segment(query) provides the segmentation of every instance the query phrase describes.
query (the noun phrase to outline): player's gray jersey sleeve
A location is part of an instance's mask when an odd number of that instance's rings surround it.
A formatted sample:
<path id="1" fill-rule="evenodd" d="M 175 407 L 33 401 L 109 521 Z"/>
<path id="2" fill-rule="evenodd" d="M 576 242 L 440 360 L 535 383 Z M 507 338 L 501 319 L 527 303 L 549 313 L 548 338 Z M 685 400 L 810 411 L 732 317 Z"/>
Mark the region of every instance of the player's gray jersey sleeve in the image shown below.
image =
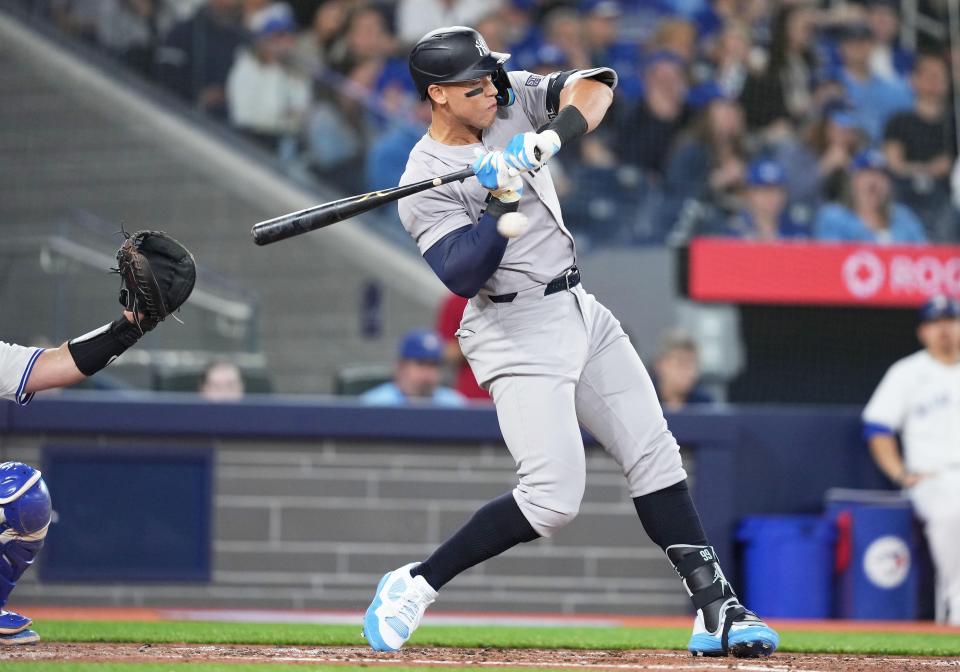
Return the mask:
<path id="1" fill-rule="evenodd" d="M 33 396 L 32 394 L 24 394 L 23 392 L 35 362 L 44 349 L 21 346 L 0 341 L 0 398 L 14 401 L 25 406 Z"/>
<path id="2" fill-rule="evenodd" d="M 448 184 L 401 199 L 398 204 L 398 208 L 402 224 L 415 240 L 422 255 L 443 237 L 456 230 L 473 224 L 462 200 L 458 199 L 453 184 Z M 408 166 L 408 171 L 401 180 L 401 184 L 426 179 L 430 176 L 424 170 L 422 178 L 410 173 L 416 170 L 416 166 Z"/>
<path id="3" fill-rule="evenodd" d="M 618 77 L 615 71 L 606 67 L 588 69 L 561 71 L 543 75 L 539 75 L 525 71 L 515 71 L 507 73 L 516 98 L 516 104 L 520 105 L 533 126 L 538 129 L 555 117 L 559 110 L 560 92 L 567 86 L 580 79 L 596 79 L 613 88 L 617 86 Z"/>

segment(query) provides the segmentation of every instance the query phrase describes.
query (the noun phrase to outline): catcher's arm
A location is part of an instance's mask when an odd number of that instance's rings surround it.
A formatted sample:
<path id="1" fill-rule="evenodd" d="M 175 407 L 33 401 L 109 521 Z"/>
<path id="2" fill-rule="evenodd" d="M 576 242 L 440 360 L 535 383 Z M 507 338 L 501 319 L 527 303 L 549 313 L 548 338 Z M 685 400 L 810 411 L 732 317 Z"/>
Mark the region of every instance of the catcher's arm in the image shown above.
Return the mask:
<path id="1" fill-rule="evenodd" d="M 116 321 L 90 333 L 67 342 L 56 348 L 47 349 L 40 354 L 31 371 L 23 392 L 28 394 L 44 390 L 72 385 L 100 370 L 127 348 L 118 338 L 117 333 L 125 328 L 123 322 L 135 329 L 132 312 L 124 311 L 124 315 Z"/>
<path id="2" fill-rule="evenodd" d="M 186 301 L 192 291 L 196 275 L 195 263 L 189 251 L 175 239 L 160 231 L 140 231 L 127 236 L 117 253 L 118 267 L 116 271 L 121 277 L 120 303 L 125 307 L 122 316 L 110 323 L 67 342 L 59 347 L 42 352 L 33 365 L 23 389 L 24 394 L 73 384 L 102 370 Z"/>

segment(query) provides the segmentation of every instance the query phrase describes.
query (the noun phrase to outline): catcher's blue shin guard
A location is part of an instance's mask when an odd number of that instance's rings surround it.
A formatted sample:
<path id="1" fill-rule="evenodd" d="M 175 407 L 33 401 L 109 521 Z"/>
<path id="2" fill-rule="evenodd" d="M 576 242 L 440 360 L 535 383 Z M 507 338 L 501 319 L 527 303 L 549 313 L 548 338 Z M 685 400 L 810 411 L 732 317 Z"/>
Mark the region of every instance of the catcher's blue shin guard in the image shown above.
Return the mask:
<path id="1" fill-rule="evenodd" d="M 735 593 L 723 574 L 712 546 L 673 545 L 666 549 L 668 558 L 680 576 L 697 612 L 688 649 L 694 656 L 724 656 L 731 654 L 736 657 L 751 658 L 772 655 L 779 643 L 779 635 L 756 615 L 740 604 Z"/>
<path id="2" fill-rule="evenodd" d="M 39 640 L 39 635 L 28 628 L 32 623 L 30 618 L 3 609 L 19 579 L 32 564 L 43 545 L 51 517 L 51 502 L 48 490 L 40 472 L 22 463 L 9 462 L 0 464 L 0 645 L 13 645 L 33 643 Z"/>

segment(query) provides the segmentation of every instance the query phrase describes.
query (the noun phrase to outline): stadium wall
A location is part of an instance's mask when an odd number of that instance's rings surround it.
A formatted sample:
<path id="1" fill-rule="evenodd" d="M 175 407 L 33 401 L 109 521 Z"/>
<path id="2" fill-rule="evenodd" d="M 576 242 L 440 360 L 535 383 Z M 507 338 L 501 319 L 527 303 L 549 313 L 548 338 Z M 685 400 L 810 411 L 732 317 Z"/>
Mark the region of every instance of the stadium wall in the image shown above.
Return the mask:
<path id="1" fill-rule="evenodd" d="M 56 567 L 42 567 L 17 592 L 18 601 L 35 603 L 354 609 L 363 606 L 381 573 L 407 560 L 422 558 L 485 501 L 513 487 L 515 466 L 501 443 L 494 412 L 487 409 L 369 408 L 317 399 L 265 398 L 223 405 L 197 404 L 194 396 L 162 395 L 159 399 L 99 394 L 40 399 L 24 409 L 5 406 L 0 417 L 0 459 L 37 463 L 48 472 L 57 518 L 45 554 Z M 737 520 L 745 514 L 818 511 L 826 488 L 884 486 L 859 439 L 857 408 L 747 408 L 671 413 L 669 423 L 685 449 L 695 495 L 708 531 L 731 572 L 735 561 L 731 539 Z M 688 607 L 671 569 L 641 530 L 615 464 L 588 439 L 588 485 L 581 516 L 557 538 L 524 545 L 464 575 L 446 589 L 438 607 L 448 610 L 685 613 Z M 87 557 L 126 568 L 123 576 L 95 570 L 81 580 L 71 574 Z M 57 475 L 63 456 L 71 458 L 70 480 L 85 472 L 84 488 Z M 103 472 L 76 470 L 85 459 Z M 176 471 L 184 459 L 193 460 L 193 471 Z M 192 568 L 198 570 L 186 580 L 172 572 Z M 75 555 L 57 554 L 58 540 Z M 203 520 L 210 520 L 208 539 L 203 539 Z M 202 472 L 206 457 L 209 480 Z"/>

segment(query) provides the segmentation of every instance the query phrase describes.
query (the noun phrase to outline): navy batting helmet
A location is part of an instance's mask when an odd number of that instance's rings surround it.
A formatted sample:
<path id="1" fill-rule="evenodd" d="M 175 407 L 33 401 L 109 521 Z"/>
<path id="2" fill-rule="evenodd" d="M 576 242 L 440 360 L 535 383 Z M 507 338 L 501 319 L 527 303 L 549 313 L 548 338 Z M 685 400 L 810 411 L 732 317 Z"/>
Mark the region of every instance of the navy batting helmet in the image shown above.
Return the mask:
<path id="1" fill-rule="evenodd" d="M 473 80 L 490 74 L 498 91 L 497 103 L 503 107 L 514 103 L 514 97 L 503 63 L 510 58 L 509 54 L 490 51 L 483 37 L 474 29 L 462 26 L 453 26 L 433 30 L 420 39 L 410 52 L 409 69 L 421 99 L 426 100 L 428 87 L 432 84 L 449 83 Z"/>

